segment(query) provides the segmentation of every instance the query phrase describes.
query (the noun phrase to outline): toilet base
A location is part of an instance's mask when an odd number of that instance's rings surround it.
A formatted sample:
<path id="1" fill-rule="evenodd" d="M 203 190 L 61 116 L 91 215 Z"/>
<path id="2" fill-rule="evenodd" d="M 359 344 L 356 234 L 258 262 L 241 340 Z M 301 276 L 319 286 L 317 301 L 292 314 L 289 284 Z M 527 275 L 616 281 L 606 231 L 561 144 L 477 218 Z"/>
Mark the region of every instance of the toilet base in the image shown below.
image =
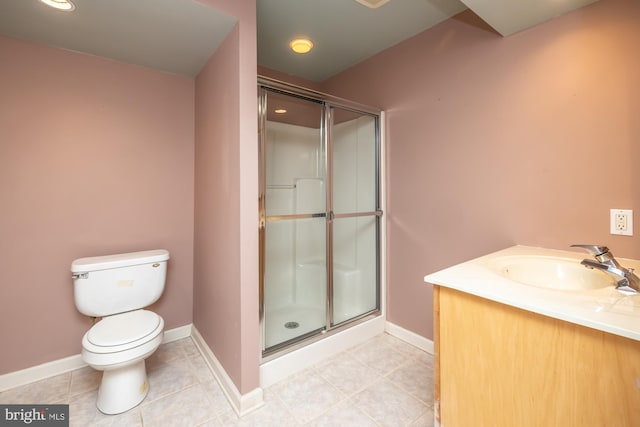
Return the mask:
<path id="1" fill-rule="evenodd" d="M 144 359 L 129 365 L 111 370 L 104 370 L 98 394 L 97 407 L 102 413 L 110 415 L 122 413 L 136 406 L 144 400 L 149 390 Z"/>

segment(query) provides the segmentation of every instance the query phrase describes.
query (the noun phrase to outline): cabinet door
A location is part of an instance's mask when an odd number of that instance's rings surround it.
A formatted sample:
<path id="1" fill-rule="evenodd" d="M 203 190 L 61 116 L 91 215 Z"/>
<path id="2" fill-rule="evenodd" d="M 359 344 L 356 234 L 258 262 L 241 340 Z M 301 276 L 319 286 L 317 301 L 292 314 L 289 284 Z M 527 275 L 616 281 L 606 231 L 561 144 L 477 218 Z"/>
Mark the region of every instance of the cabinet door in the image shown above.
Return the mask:
<path id="1" fill-rule="evenodd" d="M 445 288 L 440 287 L 437 292 L 436 353 L 436 411 L 439 403 L 441 426 L 521 426 L 595 426 L 640 426 L 640 391 L 637 386 L 640 376 L 640 342 L 529 312 Z"/>

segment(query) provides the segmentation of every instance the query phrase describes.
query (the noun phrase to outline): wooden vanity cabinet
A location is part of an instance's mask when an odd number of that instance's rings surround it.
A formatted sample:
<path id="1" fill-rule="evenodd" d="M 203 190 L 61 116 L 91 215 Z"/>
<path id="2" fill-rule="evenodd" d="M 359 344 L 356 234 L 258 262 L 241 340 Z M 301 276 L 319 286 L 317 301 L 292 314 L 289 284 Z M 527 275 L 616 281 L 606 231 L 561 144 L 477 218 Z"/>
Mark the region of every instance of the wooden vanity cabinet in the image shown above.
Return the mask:
<path id="1" fill-rule="evenodd" d="M 444 287 L 434 286 L 435 343 L 435 408 L 436 420 L 442 427 L 542 427 L 561 426 L 640 427 L 640 342 L 523 310 Z"/>

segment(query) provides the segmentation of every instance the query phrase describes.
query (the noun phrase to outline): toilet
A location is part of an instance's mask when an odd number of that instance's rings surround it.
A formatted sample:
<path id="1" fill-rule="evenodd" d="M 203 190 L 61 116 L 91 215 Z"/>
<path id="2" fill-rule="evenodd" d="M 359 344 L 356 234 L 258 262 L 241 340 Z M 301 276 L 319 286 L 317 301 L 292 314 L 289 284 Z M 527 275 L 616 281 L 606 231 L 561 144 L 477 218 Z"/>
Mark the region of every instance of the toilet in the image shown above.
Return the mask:
<path id="1" fill-rule="evenodd" d="M 163 340 L 164 332 L 164 321 L 161 316 L 144 308 L 154 303 L 162 294 L 165 285 L 168 251 L 161 249 L 77 259 L 72 262 L 71 269 L 74 286 L 74 298 L 77 309 L 85 315 L 100 318 L 84 335 L 82 341 L 82 358 L 92 368 L 103 371 L 97 402 L 98 409 L 104 414 L 118 414 L 133 408 L 143 401 L 149 390 L 144 360 L 155 352 Z"/>

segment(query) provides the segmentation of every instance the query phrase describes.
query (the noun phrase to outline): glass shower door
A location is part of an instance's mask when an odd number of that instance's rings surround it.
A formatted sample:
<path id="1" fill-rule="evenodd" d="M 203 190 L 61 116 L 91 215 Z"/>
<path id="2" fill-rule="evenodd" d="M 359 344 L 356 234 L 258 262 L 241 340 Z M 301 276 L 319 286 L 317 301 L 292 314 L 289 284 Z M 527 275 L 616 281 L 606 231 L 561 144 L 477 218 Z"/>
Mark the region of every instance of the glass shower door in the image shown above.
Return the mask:
<path id="1" fill-rule="evenodd" d="M 324 134 L 322 130 L 324 118 L 324 107 L 322 103 L 300 97 L 296 97 L 263 88 L 263 94 L 261 98 L 262 118 L 261 152 L 263 196 L 262 205 L 264 228 L 262 255 L 262 271 L 263 349 L 275 350 L 303 337 L 315 334 L 326 327 L 326 169 Z"/>
<path id="2" fill-rule="evenodd" d="M 379 156 L 378 149 L 378 122 L 375 116 L 331 106 L 331 147 L 329 161 L 330 165 L 332 212 L 331 247 L 332 275 L 330 284 L 332 307 L 332 326 L 351 320 L 377 309 L 379 305 L 379 219 L 382 213 L 379 206 L 378 171 Z"/>
<path id="3" fill-rule="evenodd" d="M 263 358 L 271 358 L 308 339 L 317 339 L 380 314 L 380 219 L 382 214 L 379 197 L 380 146 L 379 111 L 343 102 L 339 99 L 274 83 L 273 86 L 259 84 L 260 194 L 260 313 Z"/>

